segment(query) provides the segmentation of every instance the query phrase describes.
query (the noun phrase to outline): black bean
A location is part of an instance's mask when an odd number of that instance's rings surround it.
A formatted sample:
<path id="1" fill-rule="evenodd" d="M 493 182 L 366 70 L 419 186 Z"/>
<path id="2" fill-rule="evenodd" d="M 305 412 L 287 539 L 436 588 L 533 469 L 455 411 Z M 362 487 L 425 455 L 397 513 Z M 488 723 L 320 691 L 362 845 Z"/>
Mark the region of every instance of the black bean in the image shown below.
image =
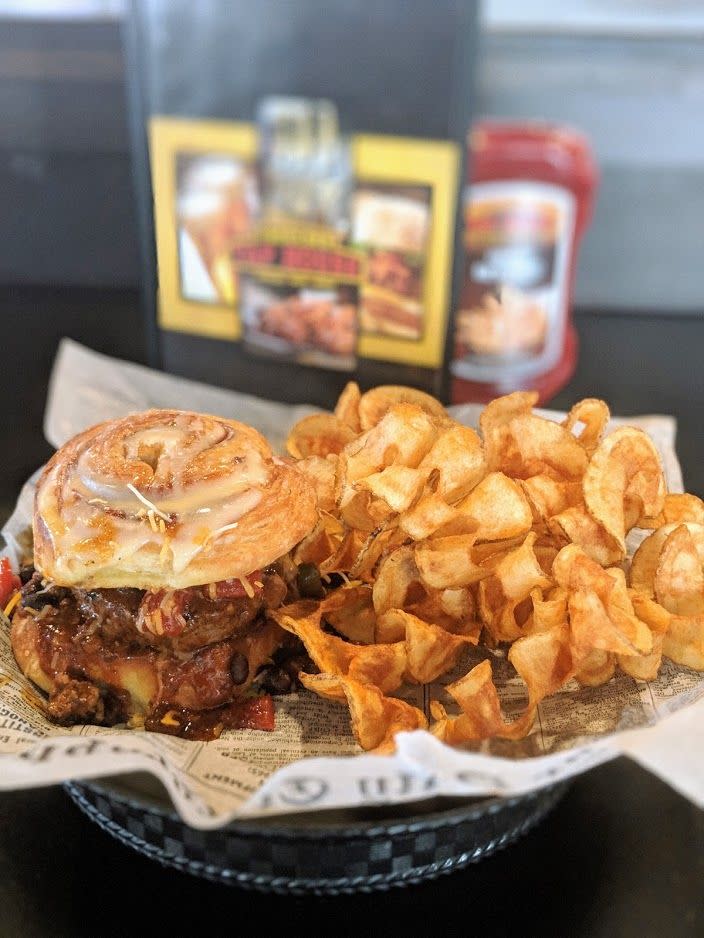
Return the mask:
<path id="1" fill-rule="evenodd" d="M 233 656 L 230 665 L 230 674 L 235 685 L 241 685 L 246 681 L 249 674 L 249 663 L 245 655 L 237 651 Z"/>
<path id="2" fill-rule="evenodd" d="M 262 676 L 261 686 L 263 690 L 274 695 L 290 693 L 292 686 L 292 680 L 291 675 L 281 668 L 269 667 Z"/>
<path id="3" fill-rule="evenodd" d="M 312 563 L 305 563 L 298 565 L 297 584 L 301 596 L 307 598 L 322 599 L 325 595 L 325 590 L 317 566 Z"/>
<path id="4" fill-rule="evenodd" d="M 290 658 L 290 659 L 283 663 L 283 667 L 290 676 L 294 679 L 296 679 L 300 671 L 308 672 L 312 664 L 307 654 L 301 654 Z"/>
<path id="5" fill-rule="evenodd" d="M 20 579 L 23 585 L 29 582 L 32 578 L 35 572 L 35 568 L 32 564 L 23 565 L 20 569 L 19 574 Z"/>
<path id="6" fill-rule="evenodd" d="M 58 588 L 54 587 L 23 595 L 22 602 L 23 607 L 35 609 L 41 609 L 47 605 L 56 607 L 60 604 L 62 599 L 68 594 L 68 590 L 64 588 Z"/>

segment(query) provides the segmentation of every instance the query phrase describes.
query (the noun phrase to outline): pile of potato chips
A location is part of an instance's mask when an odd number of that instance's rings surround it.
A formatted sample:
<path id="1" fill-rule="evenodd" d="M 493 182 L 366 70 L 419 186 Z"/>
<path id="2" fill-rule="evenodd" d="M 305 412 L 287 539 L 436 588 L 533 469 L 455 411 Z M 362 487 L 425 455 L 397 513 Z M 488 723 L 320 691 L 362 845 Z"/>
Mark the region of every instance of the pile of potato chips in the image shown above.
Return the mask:
<path id="1" fill-rule="evenodd" d="M 656 677 L 663 654 L 684 665 L 704 670 L 704 503 L 693 495 L 667 494 L 659 454 L 646 432 L 623 426 L 604 436 L 610 414 L 605 402 L 589 398 L 576 404 L 561 424 L 532 413 L 538 395 L 522 391 L 495 400 L 484 409 L 480 421 L 481 434 L 454 421 L 435 399 L 415 389 L 382 386 L 363 394 L 353 382 L 343 391 L 333 414 L 317 414 L 301 420 L 290 433 L 286 448 L 317 488 L 320 514 L 318 526 L 295 550 L 295 563 L 316 563 L 322 576 L 341 575 L 345 583 L 318 601 L 303 600 L 276 612 L 277 622 L 300 638 L 320 673 L 299 675 L 304 686 L 322 697 L 349 704 L 355 736 L 364 750 L 391 751 L 395 732 L 428 726 L 423 712 L 393 694 L 405 683 L 429 684 L 453 669 L 467 644 L 507 650 L 508 660 L 527 687 L 527 709 L 511 723 L 502 713 L 489 656 L 445 688 L 459 706 L 459 716 L 449 716 L 439 700 L 431 703 L 432 732 L 451 745 L 494 737 L 518 739 L 530 732 L 539 702 L 572 679 L 593 686 L 608 682 L 617 668 L 642 681 Z M 629 569 L 625 537 L 633 527 L 654 529 L 637 550 Z"/>

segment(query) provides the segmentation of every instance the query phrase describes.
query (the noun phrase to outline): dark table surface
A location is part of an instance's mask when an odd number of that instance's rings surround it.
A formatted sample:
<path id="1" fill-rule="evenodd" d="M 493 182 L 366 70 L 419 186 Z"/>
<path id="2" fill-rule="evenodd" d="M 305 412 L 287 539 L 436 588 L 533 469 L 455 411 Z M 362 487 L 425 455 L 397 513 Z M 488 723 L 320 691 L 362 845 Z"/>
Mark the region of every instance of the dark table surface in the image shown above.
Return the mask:
<path id="1" fill-rule="evenodd" d="M 183 935 L 199 931 L 221 934 L 241 931 L 328 934 L 442 934 L 573 936 L 704 936 L 704 814 L 635 764 L 619 759 L 578 778 L 552 814 L 523 840 L 475 866 L 423 886 L 381 894 L 333 899 L 304 899 L 261 896 L 207 883 L 158 866 L 122 846 L 91 824 L 58 788 L 0 795 L 0 936 L 97 936 L 142 934 L 155 927 L 159 934 Z M 704 339 L 704 318 L 582 315 L 577 319 L 583 345 L 579 368 L 570 385 L 552 403 L 563 408 L 582 396 L 604 396 L 617 414 L 673 413 L 679 420 L 678 446 L 688 489 L 704 495 L 704 443 L 699 412 L 704 390 L 700 360 Z M 34 390 L 21 409 L 16 391 L 4 408 L 6 421 L 21 413 L 24 428 L 12 468 L 23 472 L 46 456 L 40 434 L 41 400 L 54 340 L 61 331 L 104 351 L 139 358 L 139 348 L 126 347 L 117 330 L 86 319 L 90 299 L 13 290 L 3 298 L 26 323 L 40 322 L 40 307 L 71 307 L 71 326 L 63 330 L 46 315 L 42 333 L 44 345 L 35 346 Z M 134 293 L 102 299 L 121 321 L 137 321 Z"/>

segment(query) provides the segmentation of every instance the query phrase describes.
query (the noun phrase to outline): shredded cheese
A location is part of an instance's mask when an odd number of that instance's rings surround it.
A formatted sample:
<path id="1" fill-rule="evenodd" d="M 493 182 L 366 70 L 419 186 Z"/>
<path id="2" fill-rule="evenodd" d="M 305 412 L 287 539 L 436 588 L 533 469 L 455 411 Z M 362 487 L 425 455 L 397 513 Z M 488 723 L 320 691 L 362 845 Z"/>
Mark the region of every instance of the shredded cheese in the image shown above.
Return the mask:
<path id="1" fill-rule="evenodd" d="M 163 535 L 166 531 L 166 527 L 163 518 L 159 518 L 159 530 Z"/>
<path id="2" fill-rule="evenodd" d="M 212 539 L 229 530 L 232 530 L 238 527 L 238 522 L 234 522 L 223 526 L 213 531 L 209 535 L 208 540 Z"/>
<path id="3" fill-rule="evenodd" d="M 245 578 L 240 578 L 240 581 L 245 592 L 249 598 L 254 598 L 255 593 L 252 584 Z"/>
<path id="4" fill-rule="evenodd" d="M 262 589 L 263 587 L 263 582 L 259 580 L 255 580 L 254 584 L 257 588 Z"/>
<path id="5" fill-rule="evenodd" d="M 167 557 L 170 546 L 171 545 L 167 537 L 163 543 L 160 553 L 159 558 L 160 564 L 162 567 L 166 565 Z"/>
<path id="6" fill-rule="evenodd" d="M 180 725 L 179 721 L 175 717 L 175 711 L 169 709 L 164 715 L 161 719 L 161 724 L 166 726 L 175 727 L 179 727 Z"/>
<path id="7" fill-rule="evenodd" d="M 5 616 L 9 617 L 19 602 L 21 597 L 21 592 L 17 590 L 11 598 L 6 605 L 3 611 Z"/>
<path id="8" fill-rule="evenodd" d="M 152 502 L 148 499 L 132 484 L 128 482 L 127 488 L 149 509 L 156 515 L 165 521 L 170 521 L 170 516 L 163 512 Z"/>

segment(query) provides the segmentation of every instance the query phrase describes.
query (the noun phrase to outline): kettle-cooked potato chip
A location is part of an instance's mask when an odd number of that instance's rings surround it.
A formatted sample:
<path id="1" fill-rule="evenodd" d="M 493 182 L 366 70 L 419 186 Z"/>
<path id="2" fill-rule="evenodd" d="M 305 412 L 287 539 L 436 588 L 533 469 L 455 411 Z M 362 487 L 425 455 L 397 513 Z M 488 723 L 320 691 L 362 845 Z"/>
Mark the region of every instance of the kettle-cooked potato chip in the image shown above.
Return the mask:
<path id="1" fill-rule="evenodd" d="M 449 420 L 449 416 L 441 403 L 427 393 L 411 387 L 389 385 L 376 387 L 362 394 L 358 409 L 362 432 L 377 425 L 391 408 L 399 404 L 411 404 L 421 409 L 433 417 L 443 420 Z"/>
<path id="2" fill-rule="evenodd" d="M 673 616 L 670 619 L 667 632 L 664 636 L 662 648 L 663 654 L 675 662 L 699 671 L 704 671 L 704 615 L 692 616 Z"/>
<path id="3" fill-rule="evenodd" d="M 453 503 L 469 493 L 487 473 L 486 461 L 481 440 L 473 429 L 457 424 L 450 424 L 443 428 L 419 467 L 429 473 L 435 468 L 439 473 L 435 493 L 449 503 Z"/>
<path id="4" fill-rule="evenodd" d="M 694 539 L 686 525 L 681 524 L 668 534 L 660 553 L 653 584 L 656 598 L 659 604 L 673 614 L 684 616 L 696 616 L 704 613 L 704 572 Z"/>
<path id="5" fill-rule="evenodd" d="M 472 551 L 475 535 L 471 534 L 441 537 L 419 543 L 415 546 L 415 561 L 423 584 L 436 589 L 459 588 L 479 581 L 491 573 L 491 566 L 483 566 L 473 562 Z"/>
<path id="6" fill-rule="evenodd" d="M 320 696 L 335 701 L 347 701 L 350 710 L 353 733 L 362 749 L 380 754 L 393 752 L 395 748 L 394 737 L 397 732 L 427 728 L 427 720 L 420 710 L 400 699 L 387 697 L 374 685 L 362 683 L 353 679 L 327 674 L 308 674 L 302 673 L 299 678 L 304 686 Z"/>
<path id="7" fill-rule="evenodd" d="M 599 399 L 587 398 L 576 403 L 569 412 L 562 425 L 568 430 L 573 432 L 578 424 L 583 424 L 581 431 L 576 434 L 577 439 L 586 451 L 588 455 L 592 454 L 599 442 L 610 419 L 610 411 L 605 402 Z"/>
<path id="8" fill-rule="evenodd" d="M 591 458 L 583 479 L 584 498 L 588 511 L 618 543 L 625 555 L 625 534 L 643 518 L 655 516 L 663 509 L 666 488 L 660 457 L 654 444 L 645 432 L 637 428 L 625 426 L 615 430 L 600 443 Z"/>
<path id="9" fill-rule="evenodd" d="M 349 427 L 357 434 L 362 430 L 359 413 L 359 406 L 361 398 L 361 392 L 358 384 L 352 381 L 347 383 L 339 397 L 334 410 L 334 414 L 338 419 L 342 423 Z"/>
<path id="10" fill-rule="evenodd" d="M 477 523 L 476 541 L 497 541 L 515 537 L 530 532 L 532 525 L 532 512 L 525 495 L 517 483 L 501 472 L 491 472 L 457 506 L 459 518 L 469 518 Z M 453 520 L 443 531 L 448 533 L 455 523 Z"/>
<path id="11" fill-rule="evenodd" d="M 348 482 L 353 483 L 391 466 L 399 465 L 416 469 L 430 450 L 437 435 L 436 423 L 424 410 L 411 404 L 397 404 L 390 409 L 376 425 L 348 443 L 344 449 L 345 459 L 342 464 Z"/>
<path id="12" fill-rule="evenodd" d="M 555 536 L 579 547 L 593 560 L 603 566 L 610 566 L 622 561 L 625 556 L 625 550 L 617 540 L 595 519 L 581 505 L 567 508 L 548 520 L 548 528 Z"/>
<path id="13" fill-rule="evenodd" d="M 633 556 L 629 572 L 629 581 L 632 588 L 648 596 L 654 597 L 654 585 L 656 572 L 663 546 L 667 538 L 677 527 L 678 523 L 672 523 L 659 528 L 643 540 Z M 687 522 L 683 522 L 692 537 L 694 543 L 702 565 L 704 566 L 704 525 Z"/>
<path id="14" fill-rule="evenodd" d="M 530 731 L 540 701 L 572 679 L 591 687 L 610 681 L 617 667 L 638 681 L 656 678 L 664 655 L 681 664 L 704 670 L 704 501 L 689 494 L 667 493 L 658 451 L 646 433 L 630 426 L 608 432 L 609 407 L 592 397 L 576 403 L 561 424 L 533 412 L 538 394 L 518 391 L 487 404 L 480 418 L 481 435 L 453 421 L 439 401 L 416 389 L 388 385 L 363 393 L 352 381 L 341 394 L 333 414 L 316 414 L 298 423 L 291 432 L 287 448 L 316 489 L 320 513 L 319 525 L 294 549 L 294 563 L 316 563 L 325 582 L 329 573 L 353 580 L 316 603 L 296 603 L 272 613 L 275 619 L 301 639 L 320 674 L 301 676 L 302 683 L 322 696 L 349 703 L 355 736 L 368 751 L 391 751 L 395 731 L 426 725 L 423 714 L 403 701 L 387 697 L 404 682 L 434 682 L 455 666 L 463 648 L 479 643 L 507 658 L 527 687 L 528 703 L 520 718 L 506 721 L 489 661 L 483 661 L 446 688 L 462 711 L 451 717 L 438 700 L 432 702 L 433 733 L 451 744 L 496 737 L 518 739 Z M 633 527 L 655 529 L 627 562 L 626 536 Z"/>
<path id="15" fill-rule="evenodd" d="M 665 525 L 690 522 L 704 525 L 704 502 L 696 496 L 688 493 L 668 493 L 665 497 L 663 509 L 657 517 L 640 519 L 639 527 L 656 529 Z"/>
<path id="16" fill-rule="evenodd" d="M 291 430 L 286 441 L 286 448 L 290 455 L 297 459 L 302 459 L 312 456 L 324 457 L 330 454 L 339 454 L 347 444 L 354 440 L 356 436 L 355 431 L 338 419 L 334 414 L 320 413 L 308 416 L 299 421 Z"/>

